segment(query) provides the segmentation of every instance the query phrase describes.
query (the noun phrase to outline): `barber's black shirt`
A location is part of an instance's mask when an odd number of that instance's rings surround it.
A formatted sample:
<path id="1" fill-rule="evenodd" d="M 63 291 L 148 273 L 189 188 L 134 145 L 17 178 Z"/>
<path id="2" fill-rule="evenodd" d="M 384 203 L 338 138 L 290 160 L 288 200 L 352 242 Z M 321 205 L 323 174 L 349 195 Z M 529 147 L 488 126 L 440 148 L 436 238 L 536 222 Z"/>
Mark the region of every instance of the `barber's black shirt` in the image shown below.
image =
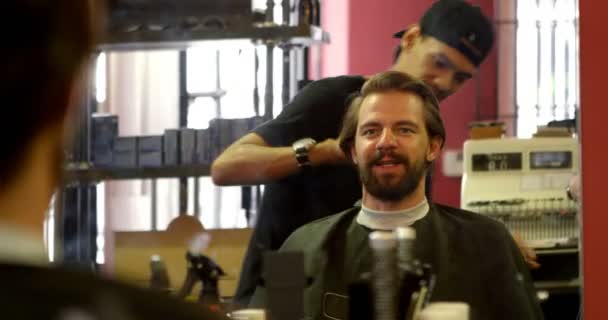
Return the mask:
<path id="1" fill-rule="evenodd" d="M 245 260 L 239 285 L 235 299 L 237 305 L 246 305 L 255 288 L 261 273 L 261 257 L 263 250 L 277 250 L 287 237 L 297 228 L 314 220 L 351 207 L 361 196 L 361 190 L 356 171 L 353 167 L 342 165 L 317 167 L 307 172 L 303 172 L 266 185 L 261 209 Z M 342 76 L 316 81 L 306 86 L 282 112 L 277 118 L 269 121 L 254 130 L 259 135 L 270 145 L 276 147 L 290 146 L 299 139 L 309 137 L 321 142 L 329 138 L 337 138 L 342 124 L 342 120 L 350 101 L 350 96 L 360 91 L 365 79 L 360 76 Z"/>

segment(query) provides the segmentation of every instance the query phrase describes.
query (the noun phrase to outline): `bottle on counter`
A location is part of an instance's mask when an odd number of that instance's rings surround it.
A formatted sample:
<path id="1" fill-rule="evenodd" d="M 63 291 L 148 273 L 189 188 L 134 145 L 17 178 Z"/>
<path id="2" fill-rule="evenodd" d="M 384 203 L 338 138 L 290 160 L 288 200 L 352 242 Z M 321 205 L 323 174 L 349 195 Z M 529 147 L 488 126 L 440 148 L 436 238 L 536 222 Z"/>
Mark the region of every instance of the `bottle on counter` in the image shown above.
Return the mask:
<path id="1" fill-rule="evenodd" d="M 313 22 L 313 14 L 315 10 L 314 7 L 314 1 L 312 0 L 299 0 L 298 9 L 298 25 L 311 25 Z"/>
<path id="2" fill-rule="evenodd" d="M 312 2 L 313 6 L 312 7 L 311 24 L 313 25 L 320 26 L 321 24 L 321 5 L 319 0 L 313 0 Z"/>
<path id="3" fill-rule="evenodd" d="M 151 289 L 159 291 L 165 293 L 170 293 L 170 282 L 168 272 L 166 266 L 164 262 L 159 255 L 152 255 L 150 261 L 150 275 L 149 285 Z"/>

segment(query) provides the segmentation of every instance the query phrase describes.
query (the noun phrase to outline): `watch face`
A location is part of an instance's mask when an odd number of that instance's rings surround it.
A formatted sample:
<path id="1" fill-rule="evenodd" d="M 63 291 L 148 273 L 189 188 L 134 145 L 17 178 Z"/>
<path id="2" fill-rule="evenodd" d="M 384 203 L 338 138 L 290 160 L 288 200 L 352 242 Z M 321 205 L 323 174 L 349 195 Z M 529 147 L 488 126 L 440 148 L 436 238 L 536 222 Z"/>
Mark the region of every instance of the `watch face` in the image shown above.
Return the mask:
<path id="1" fill-rule="evenodd" d="M 293 149 L 297 151 L 298 150 L 303 149 L 307 149 L 311 146 L 317 143 L 316 142 L 314 139 L 310 138 L 306 138 L 298 140 L 293 144 Z"/>

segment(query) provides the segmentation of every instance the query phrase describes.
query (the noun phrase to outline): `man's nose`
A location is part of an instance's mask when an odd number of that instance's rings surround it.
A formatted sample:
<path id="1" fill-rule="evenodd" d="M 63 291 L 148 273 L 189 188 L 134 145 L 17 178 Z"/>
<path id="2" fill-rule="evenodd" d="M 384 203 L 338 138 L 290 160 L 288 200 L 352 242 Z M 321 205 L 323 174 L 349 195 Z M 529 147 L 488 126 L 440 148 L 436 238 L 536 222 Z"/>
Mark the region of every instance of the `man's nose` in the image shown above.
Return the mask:
<path id="1" fill-rule="evenodd" d="M 377 144 L 377 148 L 380 149 L 391 149 L 396 147 L 396 138 L 393 132 L 389 128 L 385 128 L 387 129 L 384 129 Z"/>

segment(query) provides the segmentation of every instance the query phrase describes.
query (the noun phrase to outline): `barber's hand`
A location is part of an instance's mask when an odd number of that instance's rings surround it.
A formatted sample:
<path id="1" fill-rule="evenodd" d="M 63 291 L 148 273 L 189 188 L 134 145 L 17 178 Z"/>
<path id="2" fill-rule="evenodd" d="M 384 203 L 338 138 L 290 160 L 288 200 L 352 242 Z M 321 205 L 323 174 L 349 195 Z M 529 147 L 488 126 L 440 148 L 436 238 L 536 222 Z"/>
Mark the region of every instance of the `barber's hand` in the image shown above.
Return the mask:
<path id="1" fill-rule="evenodd" d="M 346 164 L 350 162 L 340 148 L 337 139 L 327 139 L 317 144 L 311 149 L 310 156 L 311 162 L 315 165 L 331 165 Z"/>
<path id="2" fill-rule="evenodd" d="M 572 176 L 569 182 L 569 184 L 567 188 L 567 194 L 570 199 L 578 203 L 581 197 L 581 177 L 579 174 L 575 174 L 577 175 Z"/>
<path id="3" fill-rule="evenodd" d="M 525 242 L 519 233 L 515 232 L 514 231 L 513 236 L 513 237 L 524 258 L 525 261 L 531 269 L 536 269 L 540 268 L 540 264 L 537 261 L 537 256 L 534 250 L 526 245 Z"/>

